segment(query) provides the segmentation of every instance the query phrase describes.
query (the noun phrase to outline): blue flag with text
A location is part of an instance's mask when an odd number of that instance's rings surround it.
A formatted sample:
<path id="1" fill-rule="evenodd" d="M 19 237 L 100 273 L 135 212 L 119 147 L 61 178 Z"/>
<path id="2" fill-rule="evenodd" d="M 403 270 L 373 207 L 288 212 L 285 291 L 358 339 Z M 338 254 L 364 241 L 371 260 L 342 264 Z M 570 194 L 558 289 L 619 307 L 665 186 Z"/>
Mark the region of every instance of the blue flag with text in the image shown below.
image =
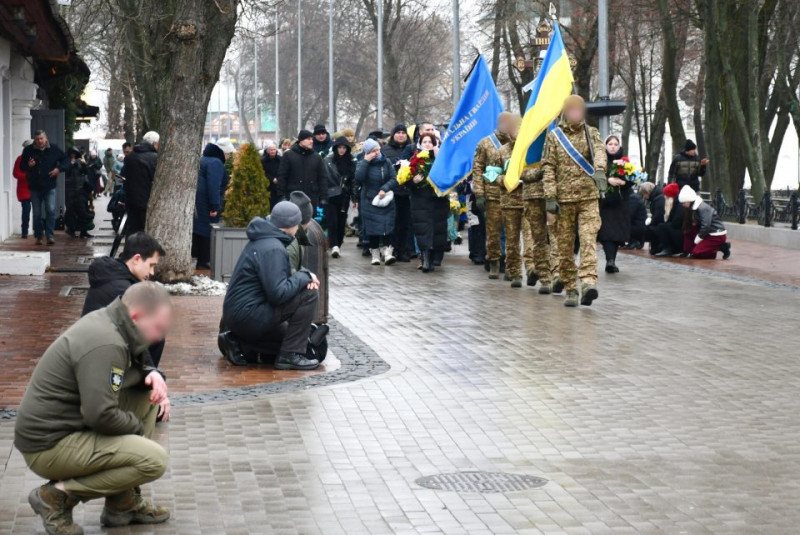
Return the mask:
<path id="1" fill-rule="evenodd" d="M 479 142 L 494 131 L 498 116 L 504 109 L 487 65 L 483 57 L 479 56 L 444 136 L 441 147 L 429 173 L 429 179 L 441 195 L 446 194 L 468 176 L 472 169 L 474 153 Z"/>

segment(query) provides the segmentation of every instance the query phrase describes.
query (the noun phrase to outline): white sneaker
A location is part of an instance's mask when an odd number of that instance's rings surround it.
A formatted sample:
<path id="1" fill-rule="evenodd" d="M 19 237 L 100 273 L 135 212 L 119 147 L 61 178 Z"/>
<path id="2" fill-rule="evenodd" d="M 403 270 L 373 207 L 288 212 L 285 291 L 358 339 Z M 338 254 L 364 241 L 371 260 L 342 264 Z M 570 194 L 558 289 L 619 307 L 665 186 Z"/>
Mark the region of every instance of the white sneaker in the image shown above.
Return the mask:
<path id="1" fill-rule="evenodd" d="M 381 253 L 379 249 L 373 249 L 369 252 L 371 252 L 372 259 L 371 261 L 371 265 L 375 266 L 379 266 L 381 263 Z"/>
<path id="2" fill-rule="evenodd" d="M 393 246 L 387 246 L 382 249 L 384 260 L 385 265 L 392 265 L 396 262 L 396 258 L 393 255 Z"/>
<path id="3" fill-rule="evenodd" d="M 340 249 L 338 246 L 334 246 L 331 250 L 331 256 L 334 258 L 339 258 L 340 256 Z"/>

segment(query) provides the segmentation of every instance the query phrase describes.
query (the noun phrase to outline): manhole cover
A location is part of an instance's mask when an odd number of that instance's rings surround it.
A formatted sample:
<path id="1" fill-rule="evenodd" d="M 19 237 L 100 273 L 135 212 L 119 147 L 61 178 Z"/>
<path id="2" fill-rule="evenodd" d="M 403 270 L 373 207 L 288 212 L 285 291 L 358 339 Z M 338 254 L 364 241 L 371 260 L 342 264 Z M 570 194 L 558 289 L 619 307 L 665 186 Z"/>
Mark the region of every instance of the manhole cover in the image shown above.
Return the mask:
<path id="1" fill-rule="evenodd" d="M 422 477 L 417 479 L 416 484 L 429 489 L 461 492 L 494 493 L 501 493 L 519 491 L 541 487 L 547 483 L 546 479 L 534 476 L 495 472 L 460 472 Z"/>

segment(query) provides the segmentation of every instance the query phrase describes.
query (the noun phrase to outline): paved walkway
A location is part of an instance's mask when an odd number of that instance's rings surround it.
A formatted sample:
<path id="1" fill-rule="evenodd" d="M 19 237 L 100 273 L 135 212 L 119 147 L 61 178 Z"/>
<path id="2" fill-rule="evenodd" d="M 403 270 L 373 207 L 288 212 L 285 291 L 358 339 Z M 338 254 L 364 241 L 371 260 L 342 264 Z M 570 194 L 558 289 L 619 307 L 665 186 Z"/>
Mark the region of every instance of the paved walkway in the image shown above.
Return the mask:
<path id="1" fill-rule="evenodd" d="M 718 271 L 722 261 L 695 266 L 624 256 L 619 259 L 622 274 L 600 277 L 600 298 L 592 308 L 564 309 L 561 297 L 541 296 L 527 287 L 516 291 L 501 281 L 487 281 L 482 270 L 468 264 L 463 246 L 439 271 L 425 276 L 408 264 L 377 268 L 369 266 L 350 241 L 332 269 L 331 309 L 338 332 L 331 346 L 347 369 L 357 353 L 376 375 L 358 381 L 238 399 L 235 388 L 217 398 L 186 397 L 174 407 L 172 423 L 159 427 L 158 438 L 171 452 L 171 469 L 147 491 L 173 510 L 173 520 L 161 526 L 118 530 L 113 533 L 195 534 L 476 533 L 579 533 L 795 534 L 800 523 L 800 423 L 796 409 L 800 367 L 796 355 L 800 335 L 794 326 L 799 290 L 785 281 L 761 281 L 751 273 Z M 27 491 L 38 483 L 11 445 L 13 422 L 0 420 L 0 533 L 41 533 L 40 525 L 26 504 Z M 491 494 L 427 490 L 415 483 L 422 476 L 467 471 L 503 472 L 543 477 L 548 483 L 537 489 Z M 43 307 L 31 315 L 29 339 L 54 337 L 57 327 L 41 327 L 66 321 L 70 311 Z M 17 282 L 0 281 L 4 318 L 25 316 L 29 306 Z M 197 341 L 196 364 L 221 376 L 235 372 L 220 364 L 210 341 L 202 342 L 199 323 L 190 332 Z M 75 516 L 89 534 L 99 533 L 100 502 L 77 507 Z M 54 296 L 53 276 L 21 283 L 36 296 Z M 195 322 L 214 312 L 212 304 L 196 308 Z"/>

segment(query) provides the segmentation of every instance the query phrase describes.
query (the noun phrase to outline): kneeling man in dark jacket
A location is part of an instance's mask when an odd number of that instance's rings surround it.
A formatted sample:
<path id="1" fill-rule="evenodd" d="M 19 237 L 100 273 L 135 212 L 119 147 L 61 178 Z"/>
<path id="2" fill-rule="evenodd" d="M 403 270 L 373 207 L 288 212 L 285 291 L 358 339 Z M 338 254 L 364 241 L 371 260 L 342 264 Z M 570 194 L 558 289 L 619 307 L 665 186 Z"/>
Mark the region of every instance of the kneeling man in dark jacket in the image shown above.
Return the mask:
<path id="1" fill-rule="evenodd" d="M 305 358 L 310 327 L 316 316 L 319 282 L 316 276 L 306 269 L 300 269 L 292 275 L 287 247 L 293 240 L 302 218 L 300 209 L 291 202 L 283 201 L 275 205 L 269 218 L 256 217 L 248 224 L 247 235 L 250 241 L 243 251 L 234 269 L 223 304 L 223 326 L 228 330 L 220 335 L 220 346 L 230 362 L 236 365 L 247 364 L 242 347 L 243 343 L 257 348 L 273 344 L 277 334 L 283 338 L 275 364 L 277 370 L 310 370 L 320 365 L 318 360 Z M 284 334 L 282 328 L 283 322 L 288 322 Z"/>

